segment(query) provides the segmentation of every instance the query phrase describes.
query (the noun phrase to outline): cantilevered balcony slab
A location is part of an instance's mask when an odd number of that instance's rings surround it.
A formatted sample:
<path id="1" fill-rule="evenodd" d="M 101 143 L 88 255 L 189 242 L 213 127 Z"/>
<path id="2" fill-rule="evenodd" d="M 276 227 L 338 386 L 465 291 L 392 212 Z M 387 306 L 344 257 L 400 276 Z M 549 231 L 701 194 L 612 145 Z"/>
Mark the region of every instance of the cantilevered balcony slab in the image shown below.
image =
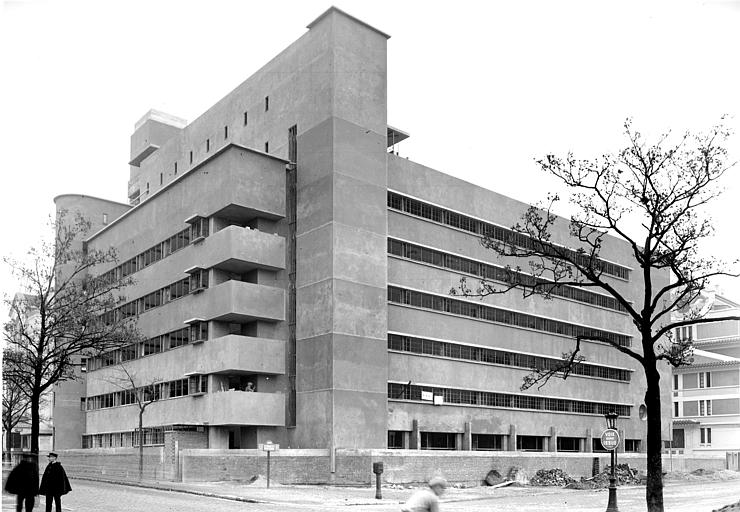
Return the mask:
<path id="1" fill-rule="evenodd" d="M 201 246 L 195 247 L 193 261 L 203 268 L 216 268 L 236 273 L 244 273 L 254 269 L 280 270 L 285 268 L 285 239 L 280 236 L 238 226 L 230 226 L 210 235 Z"/>
<path id="2" fill-rule="evenodd" d="M 144 416 L 144 427 L 153 426 L 179 424 L 192 425 L 234 425 L 285 426 L 285 399 L 284 394 L 235 391 L 224 391 L 160 400 L 149 405 Z M 123 431 L 137 429 L 138 417 L 138 409 L 134 404 L 86 412 L 86 432 L 90 433 Z"/>
<path id="3" fill-rule="evenodd" d="M 212 287 L 198 296 L 203 306 L 195 309 L 201 313 L 198 314 L 206 320 L 213 320 L 243 323 L 256 320 L 273 321 L 285 321 L 285 293 L 283 289 L 275 287 L 231 280 Z"/>

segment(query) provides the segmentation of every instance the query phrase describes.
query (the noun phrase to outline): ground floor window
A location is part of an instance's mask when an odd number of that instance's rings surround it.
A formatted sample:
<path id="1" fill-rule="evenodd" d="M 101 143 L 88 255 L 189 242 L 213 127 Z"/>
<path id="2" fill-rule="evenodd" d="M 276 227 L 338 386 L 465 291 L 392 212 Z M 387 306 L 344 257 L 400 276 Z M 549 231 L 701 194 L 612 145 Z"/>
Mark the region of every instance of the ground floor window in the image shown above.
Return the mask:
<path id="1" fill-rule="evenodd" d="M 436 450 L 456 450 L 456 433 L 425 432 L 421 432 L 421 449 Z"/>
<path id="2" fill-rule="evenodd" d="M 497 450 L 504 450 L 504 435 L 484 434 L 472 434 L 472 450 L 488 450 L 492 451 Z"/>
<path id="3" fill-rule="evenodd" d="M 387 446 L 390 449 L 405 449 L 404 443 L 405 431 L 388 431 L 388 435 Z"/>
<path id="4" fill-rule="evenodd" d="M 594 438 L 592 441 L 592 451 L 595 452 L 607 452 L 607 450 L 603 448 L 600 438 Z"/>
<path id="5" fill-rule="evenodd" d="M 710 428 L 700 428 L 700 443 L 703 445 L 711 445 L 712 441 L 712 429 Z"/>
<path id="6" fill-rule="evenodd" d="M 641 446 L 641 439 L 625 439 L 625 444 L 624 446 L 625 452 L 632 452 L 639 453 Z"/>
<path id="7" fill-rule="evenodd" d="M 520 436 L 517 436 L 517 450 L 526 451 L 543 451 L 543 438 L 538 436 L 529 436 L 524 435 Z"/>
<path id="8" fill-rule="evenodd" d="M 557 437 L 557 451 L 568 452 L 581 452 L 581 438 L 573 437 Z"/>

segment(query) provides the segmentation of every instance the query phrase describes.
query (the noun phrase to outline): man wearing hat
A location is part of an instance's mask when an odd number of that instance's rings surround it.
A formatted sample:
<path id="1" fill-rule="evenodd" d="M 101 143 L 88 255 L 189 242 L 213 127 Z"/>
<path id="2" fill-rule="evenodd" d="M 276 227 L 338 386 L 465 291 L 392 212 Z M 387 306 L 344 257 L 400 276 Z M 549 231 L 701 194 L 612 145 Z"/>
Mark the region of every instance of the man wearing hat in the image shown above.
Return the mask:
<path id="1" fill-rule="evenodd" d="M 39 494 L 46 496 L 46 512 L 51 512 L 52 504 L 54 500 L 56 507 L 56 512 L 61 512 L 61 496 L 66 494 L 71 491 L 71 487 L 65 471 L 61 464 L 57 461 L 58 455 L 51 451 L 48 455 L 49 462 L 44 472 L 39 490 Z"/>
<path id="2" fill-rule="evenodd" d="M 443 478 L 438 476 L 431 479 L 428 483 L 429 488 L 420 490 L 413 494 L 400 511 L 404 512 L 439 512 L 439 501 L 438 497 L 442 495 L 447 487 L 447 481 Z"/>
<path id="3" fill-rule="evenodd" d="M 36 456 L 33 454 L 28 454 L 24 453 L 20 462 L 10 473 L 6 482 L 5 489 L 8 493 L 17 495 L 17 499 L 16 512 L 22 512 L 24 503 L 26 508 L 26 512 L 32 512 L 34 505 L 34 501 L 35 497 L 38 493 L 39 482 L 38 475 L 38 468 L 36 462 Z"/>

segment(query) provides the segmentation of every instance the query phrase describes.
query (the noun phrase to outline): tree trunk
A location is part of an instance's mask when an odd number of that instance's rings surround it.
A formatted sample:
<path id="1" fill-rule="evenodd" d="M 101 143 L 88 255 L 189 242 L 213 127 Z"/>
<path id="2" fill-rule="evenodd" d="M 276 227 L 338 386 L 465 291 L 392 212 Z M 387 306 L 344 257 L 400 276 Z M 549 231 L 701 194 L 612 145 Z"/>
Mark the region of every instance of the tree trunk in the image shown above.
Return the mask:
<path id="1" fill-rule="evenodd" d="M 40 422 L 40 393 L 34 392 L 31 397 L 31 443 L 30 452 L 39 455 L 39 444 Z"/>
<path id="2" fill-rule="evenodd" d="M 143 464 L 144 456 L 143 423 L 143 416 L 144 410 L 140 408 L 139 415 L 139 453 L 138 470 L 139 480 L 143 480 Z"/>
<path id="3" fill-rule="evenodd" d="M 6 435 L 5 438 L 5 448 L 4 452 L 3 457 L 5 461 L 11 461 L 12 437 L 12 427 L 6 424 L 4 427 Z"/>
<path id="4" fill-rule="evenodd" d="M 647 410 L 647 475 L 646 498 L 648 512 L 664 512 L 663 491 L 662 456 L 662 437 L 660 376 L 657 369 L 657 361 L 653 360 L 645 363 L 651 367 L 646 366 L 647 386 L 645 397 L 645 403 Z"/>

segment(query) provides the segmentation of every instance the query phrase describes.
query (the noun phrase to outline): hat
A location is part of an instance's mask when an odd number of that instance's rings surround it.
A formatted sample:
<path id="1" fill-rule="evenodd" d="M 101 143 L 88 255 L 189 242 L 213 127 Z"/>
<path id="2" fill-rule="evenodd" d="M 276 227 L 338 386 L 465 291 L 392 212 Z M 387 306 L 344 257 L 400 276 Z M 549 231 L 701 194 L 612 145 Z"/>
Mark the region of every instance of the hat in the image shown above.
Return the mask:
<path id="1" fill-rule="evenodd" d="M 58 456 L 58 454 L 54 452 L 49 452 L 48 457 L 53 457 L 57 458 Z"/>
<path id="2" fill-rule="evenodd" d="M 446 488 L 447 486 L 447 481 L 442 477 L 436 476 L 438 477 L 433 477 L 428 483 L 429 487 L 440 486 L 438 487 Z"/>

